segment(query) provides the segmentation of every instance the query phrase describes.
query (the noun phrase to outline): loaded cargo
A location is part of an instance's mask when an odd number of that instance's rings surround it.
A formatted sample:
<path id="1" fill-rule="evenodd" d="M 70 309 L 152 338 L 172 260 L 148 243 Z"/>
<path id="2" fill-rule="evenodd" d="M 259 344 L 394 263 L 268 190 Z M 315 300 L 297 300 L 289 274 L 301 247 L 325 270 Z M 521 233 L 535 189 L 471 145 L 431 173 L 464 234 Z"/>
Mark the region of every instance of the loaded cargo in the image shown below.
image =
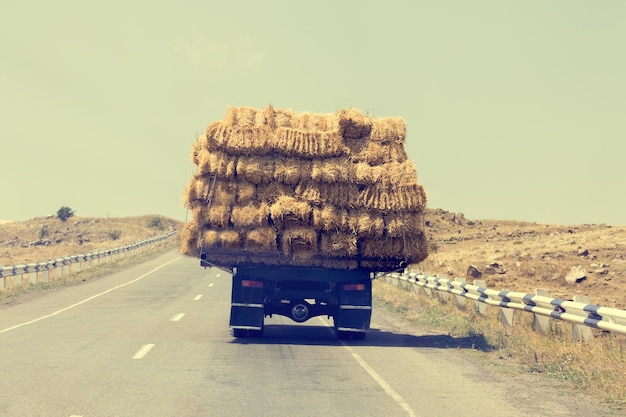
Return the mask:
<path id="1" fill-rule="evenodd" d="M 363 337 L 368 328 L 371 311 L 371 279 L 374 273 L 397 270 L 427 258 L 427 244 L 423 228 L 423 215 L 426 203 L 425 191 L 417 181 L 416 169 L 405 153 L 406 127 L 403 118 L 373 118 L 354 109 L 325 114 L 303 113 L 275 109 L 271 107 L 262 110 L 230 107 L 224 120 L 212 122 L 192 147 L 191 158 L 197 168 L 185 191 L 183 202 L 191 212 L 191 220 L 185 224 L 182 234 L 182 253 L 199 258 L 203 266 L 226 269 L 234 275 L 230 324 L 236 336 L 262 333 L 264 317 L 279 314 L 300 322 L 319 315 L 333 317 L 338 336 Z"/>

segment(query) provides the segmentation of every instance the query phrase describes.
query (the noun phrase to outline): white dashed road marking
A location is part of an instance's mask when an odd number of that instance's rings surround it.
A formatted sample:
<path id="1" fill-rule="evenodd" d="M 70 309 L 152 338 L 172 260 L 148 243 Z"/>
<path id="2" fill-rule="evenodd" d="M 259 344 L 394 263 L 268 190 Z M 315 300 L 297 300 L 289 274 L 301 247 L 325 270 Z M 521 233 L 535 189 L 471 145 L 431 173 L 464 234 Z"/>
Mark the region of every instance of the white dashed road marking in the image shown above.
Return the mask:
<path id="1" fill-rule="evenodd" d="M 180 321 L 185 315 L 185 313 L 180 313 L 170 318 L 170 321 L 177 322 L 175 321 Z"/>
<path id="2" fill-rule="evenodd" d="M 200 294 L 196 296 L 193 300 L 193 301 L 197 301 L 201 299 L 203 296 L 204 295 Z"/>
<path id="3" fill-rule="evenodd" d="M 141 347 L 133 357 L 133 359 L 143 359 L 146 355 L 155 345 L 156 344 L 146 344 Z"/>

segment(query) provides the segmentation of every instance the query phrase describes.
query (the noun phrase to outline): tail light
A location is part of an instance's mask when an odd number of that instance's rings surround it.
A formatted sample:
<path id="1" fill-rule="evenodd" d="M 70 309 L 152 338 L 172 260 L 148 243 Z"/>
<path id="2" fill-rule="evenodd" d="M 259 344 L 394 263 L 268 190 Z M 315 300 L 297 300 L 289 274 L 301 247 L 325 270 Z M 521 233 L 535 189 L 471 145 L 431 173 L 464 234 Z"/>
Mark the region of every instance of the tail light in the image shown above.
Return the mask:
<path id="1" fill-rule="evenodd" d="M 344 286 L 343 284 L 343 289 L 347 291 L 362 291 L 365 289 L 365 285 L 363 284 L 345 284 Z"/>
<path id="2" fill-rule="evenodd" d="M 241 284 L 243 287 L 258 288 L 263 288 L 263 282 L 261 281 L 247 280 L 243 280 L 242 279 Z"/>

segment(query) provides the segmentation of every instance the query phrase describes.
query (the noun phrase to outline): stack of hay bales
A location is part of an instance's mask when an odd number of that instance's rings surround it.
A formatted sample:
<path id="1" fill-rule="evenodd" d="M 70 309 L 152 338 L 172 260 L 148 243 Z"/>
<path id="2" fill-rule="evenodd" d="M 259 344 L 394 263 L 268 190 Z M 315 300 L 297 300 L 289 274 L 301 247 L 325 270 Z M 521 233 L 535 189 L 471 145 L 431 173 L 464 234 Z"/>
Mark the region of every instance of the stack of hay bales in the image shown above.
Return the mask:
<path id="1" fill-rule="evenodd" d="M 402 118 L 373 118 L 353 109 L 327 114 L 297 113 L 270 107 L 263 110 L 230 107 L 224 120 L 211 123 L 193 146 L 190 156 L 197 168 L 186 189 L 183 202 L 193 215 L 182 231 L 182 252 L 193 257 L 204 253 L 208 262 L 223 267 L 240 265 L 317 267 L 333 269 L 368 269 L 374 271 L 393 270 L 403 263 L 415 263 L 427 258 L 427 244 L 423 229 L 423 216 L 426 200 L 422 186 L 417 183 L 416 169 L 405 153 L 406 124 Z"/>

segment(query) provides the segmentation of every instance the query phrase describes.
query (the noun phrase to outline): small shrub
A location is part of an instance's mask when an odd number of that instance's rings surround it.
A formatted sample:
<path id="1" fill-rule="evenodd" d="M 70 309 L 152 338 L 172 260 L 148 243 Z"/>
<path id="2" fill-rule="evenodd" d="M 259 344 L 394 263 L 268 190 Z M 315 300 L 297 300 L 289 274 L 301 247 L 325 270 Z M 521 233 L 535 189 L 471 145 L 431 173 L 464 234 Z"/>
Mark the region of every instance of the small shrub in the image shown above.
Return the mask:
<path id="1" fill-rule="evenodd" d="M 57 216 L 61 221 L 65 221 L 71 217 L 75 215 L 75 212 L 70 208 L 66 206 L 62 206 L 57 212 Z"/>
<path id="2" fill-rule="evenodd" d="M 39 239 L 41 240 L 45 238 L 49 235 L 48 227 L 49 226 L 45 225 L 40 229 L 39 234 Z"/>
<path id="3" fill-rule="evenodd" d="M 118 240 L 121 235 L 121 231 L 119 230 L 110 230 L 109 229 L 108 234 L 111 240 Z"/>
<path id="4" fill-rule="evenodd" d="M 163 229 L 163 226 L 162 221 L 160 217 L 154 217 L 149 220 L 148 225 L 151 228 Z"/>

